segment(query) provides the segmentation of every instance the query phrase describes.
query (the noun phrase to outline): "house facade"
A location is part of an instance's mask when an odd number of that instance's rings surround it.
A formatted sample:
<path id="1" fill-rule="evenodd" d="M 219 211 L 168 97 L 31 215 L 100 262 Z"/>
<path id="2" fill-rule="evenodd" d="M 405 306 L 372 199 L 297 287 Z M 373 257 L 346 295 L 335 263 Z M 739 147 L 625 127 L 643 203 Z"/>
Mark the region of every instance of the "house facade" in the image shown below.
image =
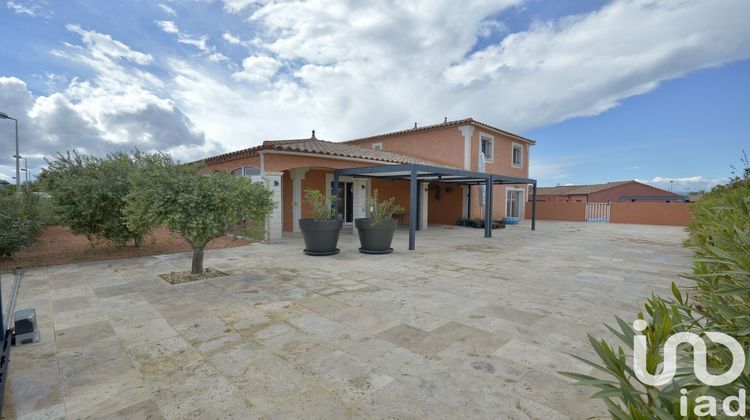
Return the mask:
<path id="1" fill-rule="evenodd" d="M 283 232 L 297 232 L 299 218 L 310 217 L 311 211 L 302 201 L 305 189 L 316 189 L 332 195 L 333 171 L 337 169 L 400 164 L 420 164 L 475 171 L 528 179 L 529 153 L 534 141 L 472 119 L 464 119 L 340 142 L 333 142 L 318 139 L 314 131 L 310 138 L 302 139 L 264 141 L 262 145 L 207 158 L 203 161 L 208 170 L 221 170 L 261 180 L 273 191 L 277 206 L 267 225 L 270 239 L 280 237 Z M 465 217 L 482 217 L 486 203 L 480 187 L 433 182 L 423 182 L 419 190 L 418 224 L 423 230 L 429 224 L 455 224 L 458 219 Z M 353 227 L 354 218 L 363 217 L 365 197 L 377 189 L 381 200 L 392 196 L 407 212 L 399 217 L 403 223 L 409 223 L 409 183 L 402 180 L 381 179 L 362 177 L 341 177 L 339 181 L 338 209 L 346 225 Z M 496 185 L 493 190 L 493 218 L 516 217 L 523 219 L 527 193 L 527 185 L 502 186 Z"/>
<path id="2" fill-rule="evenodd" d="M 537 187 L 537 201 L 542 202 L 594 202 L 598 203 L 613 202 L 657 201 L 664 202 L 686 201 L 684 197 L 677 194 L 632 180 L 625 180 L 600 184 L 559 186 L 553 187 Z"/>

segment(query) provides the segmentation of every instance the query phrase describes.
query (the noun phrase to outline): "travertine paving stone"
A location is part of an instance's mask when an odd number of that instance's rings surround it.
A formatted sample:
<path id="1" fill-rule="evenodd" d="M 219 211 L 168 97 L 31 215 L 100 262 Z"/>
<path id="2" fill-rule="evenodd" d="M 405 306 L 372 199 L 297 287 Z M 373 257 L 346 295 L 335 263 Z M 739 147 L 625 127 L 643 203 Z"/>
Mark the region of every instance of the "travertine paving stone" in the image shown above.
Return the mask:
<path id="1" fill-rule="evenodd" d="M 437 225 L 417 234 L 417 251 L 407 252 L 407 232 L 397 231 L 393 255 L 364 255 L 357 252 L 357 237 L 342 233 L 340 254 L 326 258 L 303 256 L 301 237 L 292 234 L 276 244 L 207 251 L 205 265 L 228 272 L 229 276 L 175 286 L 163 282 L 157 274 L 189 268 L 189 255 L 181 254 L 76 264 L 27 270 L 18 300 L 18 308 L 36 307 L 42 336 L 41 343 L 13 348 L 3 417 L 10 418 L 341 418 L 498 418 L 533 419 L 582 418 L 605 414 L 602 405 L 556 372 L 563 370 L 589 371 L 589 367 L 568 355 L 594 356 L 586 341 L 586 333 L 610 337 L 603 324 L 618 316 L 631 319 L 651 293 L 668 294 L 671 282 L 690 269 L 690 252 L 681 246 L 685 233 L 677 227 L 540 222 L 535 233 L 523 225 L 496 231 L 493 239 L 483 239 L 481 230 Z"/>

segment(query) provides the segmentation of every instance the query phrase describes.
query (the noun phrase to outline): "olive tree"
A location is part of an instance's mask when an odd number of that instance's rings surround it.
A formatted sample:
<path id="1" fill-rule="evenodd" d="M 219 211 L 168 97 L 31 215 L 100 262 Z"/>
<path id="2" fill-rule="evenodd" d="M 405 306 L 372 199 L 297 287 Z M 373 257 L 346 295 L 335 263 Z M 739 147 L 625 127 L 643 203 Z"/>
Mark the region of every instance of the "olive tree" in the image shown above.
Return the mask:
<path id="1" fill-rule="evenodd" d="M 234 176 L 225 172 L 203 173 L 200 165 L 180 165 L 163 161 L 147 165 L 143 170 L 135 172 L 131 177 L 132 189 L 126 198 L 125 214 L 129 225 L 140 223 L 165 225 L 172 231 L 178 233 L 188 242 L 193 251 L 191 274 L 199 274 L 203 273 L 203 258 L 205 246 L 212 240 L 225 235 L 229 227 L 247 226 L 264 221 L 274 207 L 271 191 L 261 184 L 251 182 L 249 178 Z"/>
<path id="2" fill-rule="evenodd" d="M 171 159 L 166 156 L 158 154 L 150 155 L 136 151 L 131 154 L 118 152 L 99 157 L 80 154 L 75 151 L 63 154 L 59 153 L 52 159 L 47 161 L 48 165 L 39 176 L 41 187 L 52 196 L 56 220 L 76 234 L 83 234 L 92 242 L 96 239 L 106 239 L 118 245 L 125 245 L 131 238 L 137 247 L 141 245 L 143 237 L 156 226 L 145 222 L 127 224 L 123 212 L 125 204 L 125 197 L 130 191 L 131 185 L 129 180 L 132 173 L 155 161 Z"/>

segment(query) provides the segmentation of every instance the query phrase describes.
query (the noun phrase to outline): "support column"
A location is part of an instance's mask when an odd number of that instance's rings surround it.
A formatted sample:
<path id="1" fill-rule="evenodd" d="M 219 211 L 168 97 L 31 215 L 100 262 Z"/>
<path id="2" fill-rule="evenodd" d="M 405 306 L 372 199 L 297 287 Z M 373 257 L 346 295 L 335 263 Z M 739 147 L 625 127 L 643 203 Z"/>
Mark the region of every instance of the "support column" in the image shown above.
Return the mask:
<path id="1" fill-rule="evenodd" d="M 410 195 L 409 218 L 409 250 L 415 250 L 416 231 L 417 215 L 418 206 L 417 199 L 418 189 L 417 170 L 412 168 L 410 176 Z"/>
<path id="2" fill-rule="evenodd" d="M 492 215 L 493 205 L 492 201 L 493 197 L 493 186 L 494 188 L 492 177 L 489 177 L 486 182 L 485 193 L 485 238 L 490 238 L 492 235 Z"/>
<path id="3" fill-rule="evenodd" d="M 293 217 L 293 232 L 300 232 L 299 221 L 302 217 L 301 213 L 302 197 L 302 181 L 308 169 L 306 168 L 298 168 L 290 170 L 293 189 L 292 205 Z"/>
<path id="4" fill-rule="evenodd" d="M 471 170 L 471 142 L 474 130 L 474 126 L 470 125 L 465 125 L 458 128 L 462 134 L 464 138 L 464 170 Z"/>
<path id="5" fill-rule="evenodd" d="M 281 201 L 282 199 L 282 172 L 266 172 L 263 176 L 263 180 L 267 188 L 272 191 L 272 199 L 275 205 L 273 210 L 266 221 L 266 240 L 269 242 L 275 242 L 281 239 L 283 226 L 283 206 Z"/>
<path id="6" fill-rule="evenodd" d="M 353 205 L 353 217 L 354 219 L 366 217 L 365 208 L 367 193 L 367 179 L 353 179 Z M 356 228 L 356 224 L 352 224 L 352 233 L 358 236 L 358 231 Z"/>
<path id="7" fill-rule="evenodd" d="M 335 215 L 339 215 L 339 205 L 338 201 L 339 189 L 339 175 L 335 172 L 334 171 L 333 181 L 333 185 L 332 187 L 331 194 L 333 202 L 333 206 L 335 211 Z"/>
<path id="8" fill-rule="evenodd" d="M 532 209 L 531 226 L 531 230 L 535 230 L 536 218 L 536 207 L 537 199 L 536 201 L 537 188 L 537 184 L 535 181 L 532 185 Z"/>
<path id="9" fill-rule="evenodd" d="M 429 183 L 423 182 L 420 188 L 420 205 L 419 226 L 419 230 L 425 230 L 428 225 L 428 212 L 429 190 Z"/>

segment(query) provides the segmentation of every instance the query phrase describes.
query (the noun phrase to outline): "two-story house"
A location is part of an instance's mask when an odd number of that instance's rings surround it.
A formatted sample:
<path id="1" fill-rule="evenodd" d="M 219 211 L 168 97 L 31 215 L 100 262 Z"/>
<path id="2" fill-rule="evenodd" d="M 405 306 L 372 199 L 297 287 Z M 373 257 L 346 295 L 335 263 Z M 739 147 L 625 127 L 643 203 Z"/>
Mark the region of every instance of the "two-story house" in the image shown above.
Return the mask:
<path id="1" fill-rule="evenodd" d="M 264 141 L 262 145 L 207 158 L 204 162 L 209 170 L 225 170 L 240 175 L 261 178 L 275 190 L 276 209 L 269 224 L 269 235 L 272 239 L 281 235 L 282 231 L 298 231 L 298 220 L 309 216 L 310 210 L 302 201 L 305 189 L 316 189 L 331 194 L 333 190 L 333 171 L 337 169 L 413 163 L 489 173 L 520 178 L 528 178 L 530 148 L 535 142 L 529 139 L 471 119 L 463 119 L 351 140 L 340 142 L 323 141 L 317 138 L 313 130 L 312 137 L 304 139 Z M 455 224 L 458 219 L 465 217 L 483 217 L 485 205 L 481 187 L 434 182 L 428 182 L 421 187 L 419 225 L 424 229 L 428 224 Z M 338 209 L 346 225 L 352 225 L 355 218 L 362 217 L 364 197 L 377 189 L 380 198 L 395 197 L 398 203 L 407 209 L 404 222 L 408 222 L 409 183 L 402 180 L 382 179 L 363 177 L 340 177 L 339 182 Z M 523 185 L 506 186 L 496 185 L 493 190 L 493 218 L 516 217 L 523 219 L 527 188 Z"/>

